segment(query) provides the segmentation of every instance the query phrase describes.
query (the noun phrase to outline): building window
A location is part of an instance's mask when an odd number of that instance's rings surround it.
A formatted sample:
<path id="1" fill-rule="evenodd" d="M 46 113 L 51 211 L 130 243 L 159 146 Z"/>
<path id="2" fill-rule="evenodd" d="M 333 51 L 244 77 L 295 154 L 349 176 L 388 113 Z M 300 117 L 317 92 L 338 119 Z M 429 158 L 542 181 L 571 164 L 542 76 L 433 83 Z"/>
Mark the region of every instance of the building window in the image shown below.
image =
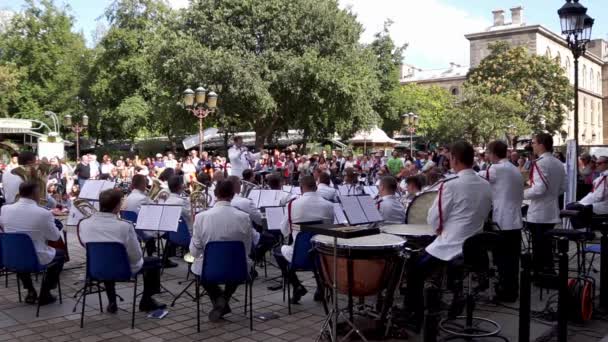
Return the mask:
<path id="1" fill-rule="evenodd" d="M 602 94 L 602 82 L 600 72 L 598 72 L 597 75 L 596 79 L 597 85 L 597 90 L 596 88 L 597 93 Z"/>
<path id="2" fill-rule="evenodd" d="M 545 53 L 546 57 L 550 58 L 552 57 L 550 48 L 548 47 L 547 46 L 546 55 Z"/>
<path id="3" fill-rule="evenodd" d="M 451 87 L 450 89 L 450 93 L 455 96 L 459 95 L 459 88 L 457 87 Z"/>
<path id="4" fill-rule="evenodd" d="M 583 98 L 583 119 L 586 124 L 588 121 L 587 101 L 587 99 L 585 98 Z"/>
<path id="5" fill-rule="evenodd" d="M 570 81 L 572 79 L 571 72 L 571 68 L 570 70 L 571 64 L 570 66 L 570 61 L 569 57 L 566 57 L 565 65 L 565 69 L 566 75 Z"/>
<path id="6" fill-rule="evenodd" d="M 593 100 L 590 100 L 591 117 L 591 124 L 594 124 L 595 122 L 595 107 L 593 103 Z"/>
<path id="7" fill-rule="evenodd" d="M 597 110 L 598 126 L 600 126 L 600 128 L 603 124 L 603 117 L 601 107 L 601 102 L 598 102 L 597 106 Z"/>
<path id="8" fill-rule="evenodd" d="M 587 68 L 585 64 L 583 67 L 582 80 L 578 80 L 581 81 L 582 81 L 582 88 L 586 88 L 587 74 Z"/>
<path id="9" fill-rule="evenodd" d="M 590 73 L 590 77 L 589 90 L 593 91 L 595 90 L 594 88 L 595 84 L 594 79 L 594 73 L 593 68 L 591 68 Z"/>

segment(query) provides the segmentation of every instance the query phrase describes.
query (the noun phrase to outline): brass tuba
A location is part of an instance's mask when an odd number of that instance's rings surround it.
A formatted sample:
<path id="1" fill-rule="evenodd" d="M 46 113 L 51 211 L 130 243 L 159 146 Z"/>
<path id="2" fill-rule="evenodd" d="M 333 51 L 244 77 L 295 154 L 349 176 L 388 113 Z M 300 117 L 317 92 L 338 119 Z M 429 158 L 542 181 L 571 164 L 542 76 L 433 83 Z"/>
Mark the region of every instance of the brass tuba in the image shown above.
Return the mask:
<path id="1" fill-rule="evenodd" d="M 260 188 L 259 186 L 253 183 L 243 180 L 241 180 L 241 196 L 247 198 L 251 190 Z"/>
<path id="2" fill-rule="evenodd" d="M 152 201 L 157 202 L 160 200 L 165 200 L 169 197 L 169 192 L 162 188 L 161 182 L 157 179 L 153 179 L 153 183 L 151 188 L 149 191 L 149 197 Z"/>
<path id="3" fill-rule="evenodd" d="M 206 210 L 209 206 L 211 202 L 211 197 L 208 193 L 208 189 L 204 184 L 198 183 L 200 185 L 194 185 L 197 189 L 191 193 L 189 197 L 191 206 L 191 215 L 193 220 L 197 213 Z"/>
<path id="4" fill-rule="evenodd" d="M 49 163 L 45 162 L 41 162 L 37 165 L 32 165 L 20 166 L 12 170 L 11 169 L 11 173 L 18 176 L 25 182 L 35 182 L 38 186 L 40 195 L 39 204 L 41 206 L 45 206 L 48 204 L 47 197 L 47 186 L 48 176 L 50 172 L 52 167 Z M 19 196 L 18 194 L 15 200 L 18 200 Z"/>
<path id="5" fill-rule="evenodd" d="M 79 199 L 77 199 L 73 201 L 73 205 L 80 211 L 85 218 L 87 218 L 91 216 L 97 211 L 93 205 L 88 201 L 87 200 L 78 198 Z"/>

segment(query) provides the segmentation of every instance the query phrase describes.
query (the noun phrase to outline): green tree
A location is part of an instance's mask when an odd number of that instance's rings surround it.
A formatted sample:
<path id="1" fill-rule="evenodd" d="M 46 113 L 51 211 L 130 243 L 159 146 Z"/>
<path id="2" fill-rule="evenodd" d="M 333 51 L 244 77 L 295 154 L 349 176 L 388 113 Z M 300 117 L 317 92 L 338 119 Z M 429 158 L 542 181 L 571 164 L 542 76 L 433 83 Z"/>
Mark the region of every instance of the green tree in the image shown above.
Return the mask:
<path id="1" fill-rule="evenodd" d="M 15 107 L 19 98 L 18 88 L 22 75 L 21 73 L 14 64 L 9 64 L 1 65 L 0 63 L 0 95 L 0 116 L 5 117 L 9 117 L 11 112 L 15 112 Z"/>
<path id="2" fill-rule="evenodd" d="M 477 91 L 489 94 L 506 94 L 512 96 L 524 106 L 525 110 L 521 112 L 520 118 L 534 131 L 547 131 L 554 134 L 562 127 L 566 113 L 572 108 L 573 91 L 563 70 L 558 63 L 547 57 L 529 53 L 524 47 L 511 47 L 507 42 L 498 42 L 490 46 L 490 54 L 475 68 L 469 72 L 466 83 L 477 87 Z"/>
<path id="3" fill-rule="evenodd" d="M 44 120 L 43 111 L 50 110 L 59 113 L 73 114 L 79 112 L 82 108 L 78 97 L 81 92 L 82 81 L 88 67 L 88 54 L 83 36 L 72 31 L 74 20 L 68 13 L 69 8 L 58 8 L 49 0 L 42 0 L 38 2 L 27 0 L 25 10 L 15 15 L 6 29 L 0 35 L 0 64 L 9 70 L 20 70 L 16 89 L 17 96 L 13 95 L 9 100 L 3 99 L 5 116 L 40 119 Z"/>

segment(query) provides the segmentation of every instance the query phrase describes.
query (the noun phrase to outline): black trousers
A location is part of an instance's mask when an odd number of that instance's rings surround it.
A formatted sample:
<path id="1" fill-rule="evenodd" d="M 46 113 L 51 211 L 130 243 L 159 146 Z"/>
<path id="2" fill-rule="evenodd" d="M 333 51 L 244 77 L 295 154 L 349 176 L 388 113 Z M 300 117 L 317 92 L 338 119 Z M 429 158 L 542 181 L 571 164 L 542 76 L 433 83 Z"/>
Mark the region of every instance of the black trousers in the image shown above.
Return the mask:
<path id="1" fill-rule="evenodd" d="M 143 294 L 140 302 L 147 302 L 155 294 L 160 293 L 161 288 L 160 281 L 161 259 L 157 257 L 145 257 L 143 267 L 142 265 L 143 279 Z M 109 303 L 116 303 L 116 298 L 115 281 L 105 281 L 104 285 Z"/>
<path id="2" fill-rule="evenodd" d="M 507 298 L 515 300 L 518 296 L 519 282 L 519 263 L 521 251 L 521 229 L 516 229 L 512 230 L 503 230 L 496 233 L 500 235 L 501 243 L 498 248 L 494 257 L 498 269 L 499 281 L 497 292 L 500 297 Z"/>
<path id="3" fill-rule="evenodd" d="M 424 291 L 425 281 L 430 280 L 437 288 L 441 288 L 443 271 L 448 264 L 447 262 L 437 258 L 423 251 L 418 257 L 411 258 L 406 265 L 407 287 L 406 295 L 404 299 L 404 306 L 411 312 L 415 314 L 416 318 L 422 319 L 424 315 Z"/>
<path id="4" fill-rule="evenodd" d="M 553 223 L 532 223 L 528 222 L 527 226 L 530 231 L 532 240 L 533 268 L 534 272 L 537 273 L 549 272 L 553 270 L 553 258 L 551 237 L 546 234 L 546 232 L 554 228 L 555 224 Z"/>
<path id="5" fill-rule="evenodd" d="M 287 275 L 288 280 L 294 289 L 300 287 L 301 283 L 295 272 L 288 272 L 289 267 L 289 263 L 287 259 L 283 255 L 281 251 L 281 246 L 279 246 L 273 250 L 273 254 L 282 272 L 283 276 Z"/>
<path id="6" fill-rule="evenodd" d="M 221 289 L 220 285 L 216 284 L 202 283 L 201 284 L 204 289 L 208 294 L 214 304 L 218 298 L 223 297 L 226 301 L 228 303 L 230 299 L 237 289 L 239 284 L 228 284 L 224 285 L 224 290 Z"/>
<path id="7" fill-rule="evenodd" d="M 50 290 L 55 289 L 58 283 L 60 274 L 63 269 L 65 258 L 65 252 L 62 250 L 56 250 L 55 258 L 51 261 L 56 264 L 47 268 L 46 276 L 44 281 L 42 285 L 42 289 L 40 295 L 46 295 L 50 294 Z M 31 274 L 27 273 L 18 273 L 17 275 L 24 286 L 28 291 L 35 291 L 31 277 Z"/>

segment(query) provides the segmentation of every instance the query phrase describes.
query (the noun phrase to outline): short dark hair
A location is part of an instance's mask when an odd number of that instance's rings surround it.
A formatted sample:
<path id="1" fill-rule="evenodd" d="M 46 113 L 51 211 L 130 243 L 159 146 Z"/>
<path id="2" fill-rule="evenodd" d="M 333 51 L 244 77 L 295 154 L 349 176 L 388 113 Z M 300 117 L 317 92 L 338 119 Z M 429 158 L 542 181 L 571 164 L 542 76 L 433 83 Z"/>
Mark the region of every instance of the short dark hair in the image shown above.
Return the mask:
<path id="1" fill-rule="evenodd" d="M 234 188 L 232 182 L 228 180 L 219 181 L 215 188 L 214 193 L 216 197 L 216 198 L 231 201 L 234 196 Z"/>
<path id="2" fill-rule="evenodd" d="M 24 182 L 20 184 L 19 189 L 19 196 L 22 198 L 26 198 L 31 199 L 35 194 L 39 192 L 38 184 L 35 182 Z"/>
<path id="3" fill-rule="evenodd" d="M 303 177 L 300 180 L 300 186 L 302 191 L 307 190 L 316 191 L 317 187 L 316 186 L 316 182 L 313 176 L 308 175 Z"/>
<path id="4" fill-rule="evenodd" d="M 236 195 L 237 192 L 239 188 L 240 190 L 241 184 L 241 180 L 236 176 L 233 175 L 226 178 L 226 181 L 229 181 L 233 186 L 233 188 Z"/>
<path id="5" fill-rule="evenodd" d="M 252 178 L 254 174 L 252 170 L 250 169 L 245 169 L 242 174 L 242 178 L 246 180 L 248 180 Z"/>
<path id="6" fill-rule="evenodd" d="M 146 178 L 145 176 L 140 174 L 137 174 L 133 176 L 132 181 L 132 188 L 137 189 L 147 186 L 148 183 Z"/>
<path id="7" fill-rule="evenodd" d="M 322 172 L 319 176 L 319 183 L 326 184 L 326 185 L 330 185 L 330 177 L 326 172 Z"/>
<path id="8" fill-rule="evenodd" d="M 24 151 L 19 153 L 18 160 L 18 164 L 22 166 L 30 164 L 35 162 L 36 160 L 36 155 L 32 152 L 28 151 Z"/>
<path id="9" fill-rule="evenodd" d="M 501 159 L 503 159 L 507 157 L 507 152 L 508 146 L 504 142 L 497 140 L 489 143 L 487 149 L 489 153 L 493 154 L 497 157 Z"/>
<path id="10" fill-rule="evenodd" d="M 181 191 L 183 187 L 183 179 L 181 176 L 173 175 L 167 181 L 169 189 L 172 193 L 177 193 Z"/>
<path id="11" fill-rule="evenodd" d="M 280 176 L 273 174 L 266 176 L 266 182 L 270 189 L 275 190 L 281 190 L 281 180 Z"/>
<path id="12" fill-rule="evenodd" d="M 120 190 L 114 189 L 107 189 L 109 190 L 102 191 L 99 196 L 99 203 L 100 211 L 108 213 L 113 212 L 116 207 L 120 205 L 122 198 L 123 194 Z"/>
<path id="13" fill-rule="evenodd" d="M 168 181 L 171 177 L 175 175 L 175 170 L 172 168 L 165 168 L 158 177 L 159 180 L 164 181 Z"/>
<path id="14" fill-rule="evenodd" d="M 537 143 L 543 145 L 547 151 L 553 151 L 553 138 L 550 134 L 542 132 L 541 133 L 537 133 L 534 137 L 535 138 Z"/>
<path id="15" fill-rule="evenodd" d="M 211 181 L 211 178 L 207 173 L 200 171 L 197 176 L 197 181 L 202 184 L 207 185 L 209 185 Z"/>
<path id="16" fill-rule="evenodd" d="M 233 137 L 233 141 L 236 142 L 240 140 L 241 141 L 244 139 L 240 136 L 237 135 Z"/>
<path id="17" fill-rule="evenodd" d="M 471 144 L 465 141 L 458 141 L 453 143 L 450 149 L 451 154 L 454 159 L 468 167 L 472 167 L 474 163 L 475 152 Z"/>
<path id="18" fill-rule="evenodd" d="M 406 182 L 407 185 L 413 184 L 417 189 L 422 189 L 422 185 L 423 186 L 421 177 L 417 175 L 415 175 L 407 177 Z"/>
<path id="19" fill-rule="evenodd" d="M 380 179 L 380 184 L 388 190 L 393 193 L 397 191 L 397 185 L 398 187 L 397 180 L 392 176 L 385 176 Z"/>

